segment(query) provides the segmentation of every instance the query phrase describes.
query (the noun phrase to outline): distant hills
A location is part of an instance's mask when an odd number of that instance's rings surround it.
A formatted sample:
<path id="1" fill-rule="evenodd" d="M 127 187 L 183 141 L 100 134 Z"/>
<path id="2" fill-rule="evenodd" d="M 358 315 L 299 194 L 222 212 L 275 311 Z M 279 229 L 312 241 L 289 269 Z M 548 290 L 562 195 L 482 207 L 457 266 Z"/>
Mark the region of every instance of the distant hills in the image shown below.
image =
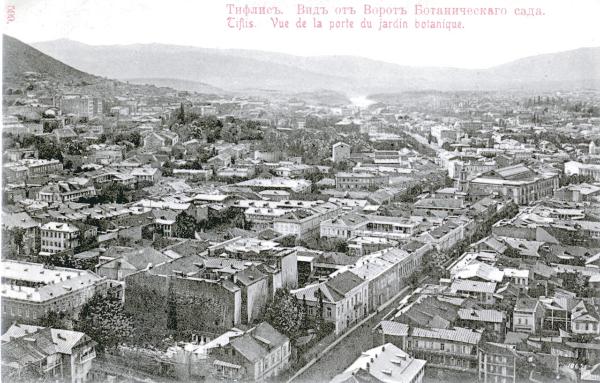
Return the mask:
<path id="1" fill-rule="evenodd" d="M 289 95 L 302 94 L 318 98 L 327 98 L 325 90 L 340 100 L 346 96 L 434 89 L 445 91 L 470 90 L 564 90 L 579 88 L 600 88 L 600 47 L 579 49 L 570 51 L 528 57 L 488 69 L 474 70 L 469 69 L 403 66 L 354 56 L 334 56 L 300 57 L 286 54 L 237 49 L 225 50 L 158 44 L 92 46 L 69 40 L 57 40 L 32 44 L 34 49 L 10 37 L 5 37 L 5 71 L 27 68 L 33 70 L 50 69 L 59 76 L 67 73 L 71 76 L 89 76 L 82 72 L 142 84 L 149 84 L 205 93 L 239 92 Z"/>
<path id="2" fill-rule="evenodd" d="M 18 79 L 23 75 L 23 72 L 34 72 L 43 73 L 49 78 L 65 82 L 81 82 L 92 83 L 98 81 L 98 77 L 89 74 L 65 64 L 14 38 L 4 35 L 3 38 L 3 78 L 5 82 Z"/>

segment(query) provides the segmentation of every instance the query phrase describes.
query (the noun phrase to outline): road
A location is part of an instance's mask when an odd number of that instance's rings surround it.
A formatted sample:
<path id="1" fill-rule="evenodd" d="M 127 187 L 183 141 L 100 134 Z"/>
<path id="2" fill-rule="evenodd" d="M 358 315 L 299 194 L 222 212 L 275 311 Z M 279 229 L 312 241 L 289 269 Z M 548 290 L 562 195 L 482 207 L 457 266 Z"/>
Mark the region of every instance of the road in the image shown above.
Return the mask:
<path id="1" fill-rule="evenodd" d="M 412 287 L 407 286 L 391 300 L 384 305 L 377 313 L 371 314 L 368 318 L 352 329 L 347 333 L 343 334 L 328 348 L 323 351 L 320 356 L 303 367 L 296 376 L 293 377 L 287 382 L 304 383 L 328 382 L 335 376 L 344 370 L 363 352 L 373 347 L 373 337 L 372 330 L 390 310 L 396 308 L 402 299 L 413 291 Z"/>

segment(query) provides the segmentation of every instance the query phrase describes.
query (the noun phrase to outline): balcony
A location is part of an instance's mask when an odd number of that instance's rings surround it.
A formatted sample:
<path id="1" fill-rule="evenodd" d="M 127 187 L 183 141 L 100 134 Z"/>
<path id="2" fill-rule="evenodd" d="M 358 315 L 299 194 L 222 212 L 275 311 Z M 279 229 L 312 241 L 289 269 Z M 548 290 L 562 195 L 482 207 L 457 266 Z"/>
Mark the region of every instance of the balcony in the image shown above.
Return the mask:
<path id="1" fill-rule="evenodd" d="M 79 360 L 79 364 L 83 364 L 92 360 L 96 358 L 96 354 L 94 349 L 93 351 L 89 352 L 90 353 L 80 355 Z"/>

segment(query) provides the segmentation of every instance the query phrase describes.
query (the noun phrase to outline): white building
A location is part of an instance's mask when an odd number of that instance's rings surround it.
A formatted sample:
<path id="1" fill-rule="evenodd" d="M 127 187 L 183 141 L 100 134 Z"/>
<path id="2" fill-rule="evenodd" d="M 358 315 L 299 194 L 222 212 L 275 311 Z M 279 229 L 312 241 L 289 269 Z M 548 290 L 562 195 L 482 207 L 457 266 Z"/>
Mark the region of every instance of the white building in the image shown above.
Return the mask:
<path id="1" fill-rule="evenodd" d="M 79 245 L 80 230 L 76 226 L 66 223 L 54 222 L 50 222 L 41 226 L 40 233 L 41 231 L 41 248 L 40 255 L 49 255 L 62 252 L 66 250 L 73 249 Z"/>
<path id="2" fill-rule="evenodd" d="M 416 359 L 391 343 L 388 343 L 363 352 L 346 370 L 332 379 L 329 383 L 341 383 L 357 381 L 369 381 L 391 383 L 405 382 L 406 383 L 421 383 L 423 380 L 426 360 Z M 354 377 L 360 377 L 358 380 Z"/>

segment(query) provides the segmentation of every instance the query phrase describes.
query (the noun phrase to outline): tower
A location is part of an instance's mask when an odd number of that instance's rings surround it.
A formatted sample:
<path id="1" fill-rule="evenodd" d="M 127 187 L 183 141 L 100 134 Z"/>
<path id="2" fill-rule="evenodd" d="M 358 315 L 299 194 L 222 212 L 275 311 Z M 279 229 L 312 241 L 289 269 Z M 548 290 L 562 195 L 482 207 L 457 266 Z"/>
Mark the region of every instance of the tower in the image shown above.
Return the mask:
<path id="1" fill-rule="evenodd" d="M 469 183 L 467 179 L 467 172 L 464 166 L 461 166 L 459 173 L 459 177 L 457 182 L 456 184 L 456 188 L 459 192 L 463 192 L 464 193 L 468 192 L 469 187 Z"/>

